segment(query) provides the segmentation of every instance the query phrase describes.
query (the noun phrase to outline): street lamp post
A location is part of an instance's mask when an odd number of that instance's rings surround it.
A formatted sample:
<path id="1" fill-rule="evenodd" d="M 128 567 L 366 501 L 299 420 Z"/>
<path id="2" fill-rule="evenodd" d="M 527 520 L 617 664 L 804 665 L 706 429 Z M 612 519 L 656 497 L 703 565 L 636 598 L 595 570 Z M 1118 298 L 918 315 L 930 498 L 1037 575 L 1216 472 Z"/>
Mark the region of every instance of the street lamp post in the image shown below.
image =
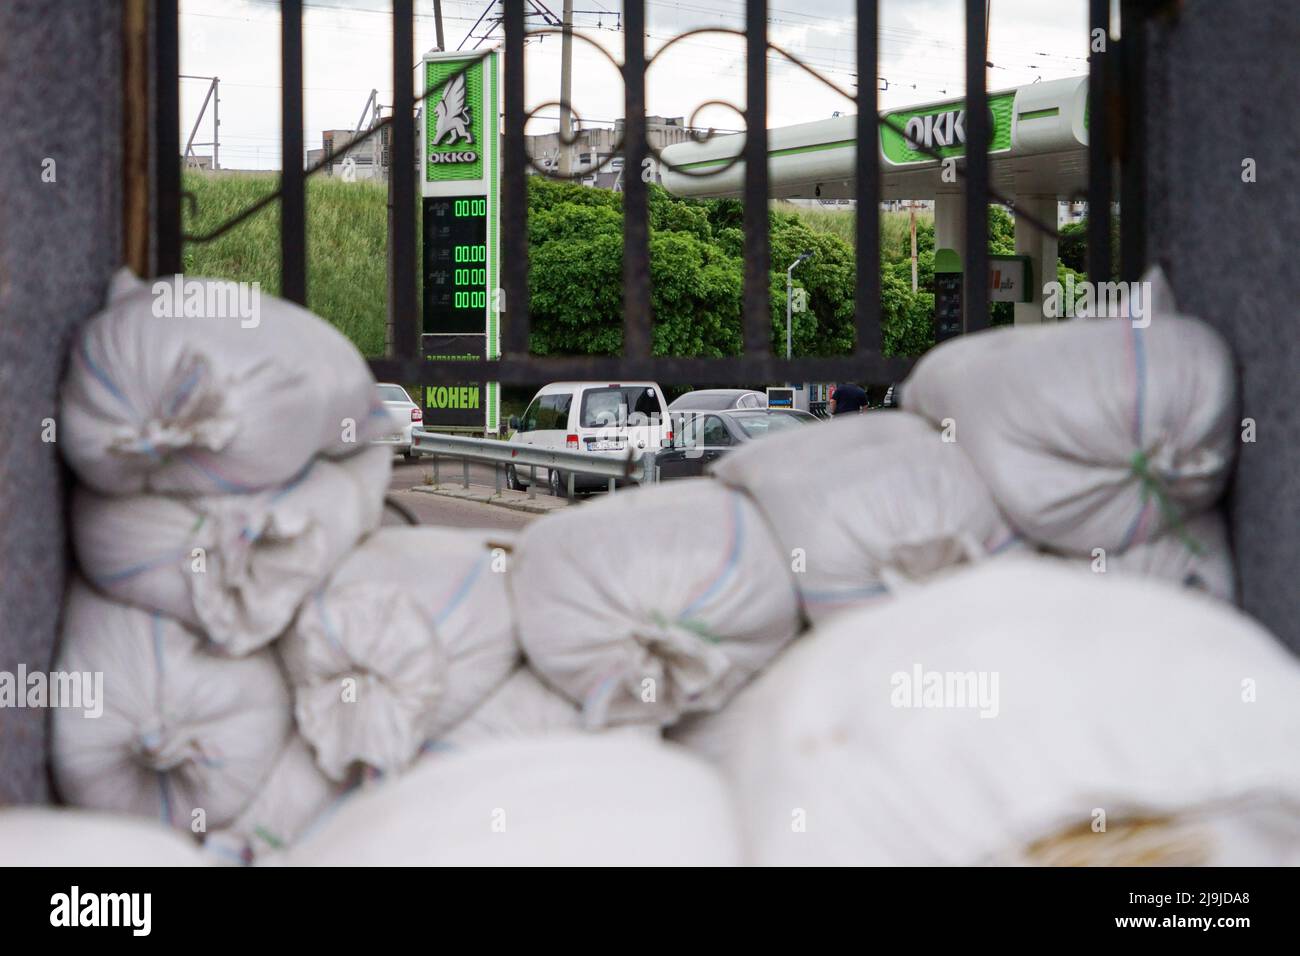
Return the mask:
<path id="1" fill-rule="evenodd" d="M 795 268 L 814 254 L 809 250 L 801 254 L 787 269 L 787 294 L 786 339 L 786 358 L 790 359 L 792 355 L 792 274 Z"/>

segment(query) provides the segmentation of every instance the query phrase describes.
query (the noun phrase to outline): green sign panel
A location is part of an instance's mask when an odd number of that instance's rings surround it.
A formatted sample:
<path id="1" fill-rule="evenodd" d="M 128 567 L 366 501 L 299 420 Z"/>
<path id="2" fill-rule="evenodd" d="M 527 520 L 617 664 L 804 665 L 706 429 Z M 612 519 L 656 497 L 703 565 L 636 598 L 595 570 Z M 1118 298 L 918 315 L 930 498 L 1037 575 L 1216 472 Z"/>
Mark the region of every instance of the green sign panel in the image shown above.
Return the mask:
<path id="1" fill-rule="evenodd" d="M 485 98 L 483 62 L 475 62 L 466 69 L 464 60 L 432 60 L 425 63 L 427 88 L 432 88 L 451 77 L 441 90 L 429 96 L 425 106 L 425 176 L 427 182 L 440 182 L 482 179 L 484 154 L 487 148 L 483 136 L 485 107 L 490 110 L 495 128 L 495 109 Z"/>
<path id="2" fill-rule="evenodd" d="M 965 118 L 964 101 L 949 103 L 885 114 L 885 123 L 880 125 L 881 146 L 886 159 L 897 165 L 933 161 L 933 157 L 915 147 L 919 144 L 932 149 L 942 158 L 965 155 Z M 1011 92 L 988 97 L 992 125 L 990 136 L 990 152 L 1010 150 L 1012 121 L 1015 93 Z"/>

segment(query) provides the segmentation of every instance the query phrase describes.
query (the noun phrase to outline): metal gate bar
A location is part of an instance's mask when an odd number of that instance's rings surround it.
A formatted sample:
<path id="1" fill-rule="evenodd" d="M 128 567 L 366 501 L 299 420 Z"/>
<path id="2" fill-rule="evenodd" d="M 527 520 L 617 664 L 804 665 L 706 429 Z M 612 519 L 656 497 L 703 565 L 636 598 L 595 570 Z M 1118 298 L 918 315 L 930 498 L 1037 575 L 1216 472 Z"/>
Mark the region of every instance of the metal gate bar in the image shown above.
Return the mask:
<path id="1" fill-rule="evenodd" d="M 281 263 L 281 297 L 302 305 L 306 304 L 305 186 L 303 138 L 303 59 L 302 0 L 281 0 L 281 128 L 282 143 L 280 227 Z"/>
<path id="2" fill-rule="evenodd" d="M 393 123 L 389 169 L 392 203 L 392 313 L 395 317 L 393 333 L 393 347 L 396 355 L 418 357 L 421 331 L 417 305 L 416 176 L 416 149 L 413 93 L 412 89 L 414 32 L 413 0 L 393 0 Z"/>
<path id="3" fill-rule="evenodd" d="M 876 69 L 878 61 L 878 5 L 876 0 L 857 0 L 856 62 L 858 74 L 856 134 L 858 144 L 875 143 L 878 137 L 878 93 Z M 856 265 L 880 262 L 879 207 L 880 185 L 879 149 L 857 148 L 855 158 L 856 181 L 855 240 Z M 881 279 L 879 268 L 855 268 L 855 359 L 864 363 L 884 348 L 880 313 Z"/>
<path id="4" fill-rule="evenodd" d="M 529 258 L 527 219 L 528 191 L 526 179 L 524 48 L 525 27 L 523 3 L 506 3 L 504 7 L 504 30 L 505 42 L 503 54 L 504 120 L 501 197 L 502 201 L 501 232 L 502 284 L 507 310 L 502 322 L 504 349 L 502 366 L 528 360 L 530 334 L 529 284 L 528 280 Z M 389 380 L 426 382 L 426 378 Z"/>
<path id="5" fill-rule="evenodd" d="M 1121 152 L 1122 172 L 1120 183 L 1121 280 L 1139 281 L 1146 265 L 1145 224 L 1144 218 L 1146 165 L 1144 127 L 1146 94 L 1145 57 L 1144 53 L 1146 0 L 1122 0 L 1120 9 L 1123 34 L 1119 54 L 1119 68 L 1111 70 L 1112 84 L 1118 87 L 1122 81 L 1122 98 L 1114 101 L 1123 108 L 1123 147 Z"/>
<path id="6" fill-rule="evenodd" d="M 645 116 L 645 12 L 643 3 L 629 3 L 625 6 L 623 79 L 625 84 L 623 189 L 624 237 L 623 262 L 623 302 L 624 316 L 623 355 L 628 358 L 642 359 L 651 355 L 652 323 L 647 193 L 643 164 L 648 152 Z"/>
<path id="7" fill-rule="evenodd" d="M 985 0 L 966 0 L 965 21 L 966 28 L 965 49 L 966 70 L 965 121 L 965 252 L 963 266 L 965 274 L 963 298 L 964 332 L 979 331 L 988 327 L 988 228 L 989 172 L 988 153 L 990 134 L 986 79 L 987 60 Z"/>
<path id="8" fill-rule="evenodd" d="M 155 194 L 154 221 L 157 243 L 153 256 L 153 266 L 156 275 L 172 275 L 182 271 L 181 214 L 181 193 L 179 63 L 179 21 L 178 0 L 155 0 L 153 29 L 154 105 L 154 137 L 153 141 Z"/>
<path id="9" fill-rule="evenodd" d="M 742 301 L 743 351 L 746 358 L 756 358 L 771 353 L 771 322 L 769 293 L 770 251 L 768 225 L 767 41 L 767 0 L 748 0 L 746 7 L 746 84 L 743 203 L 744 263 Z"/>
<path id="10" fill-rule="evenodd" d="M 1089 48 L 1094 51 L 1098 41 L 1097 31 L 1101 31 L 1101 42 L 1106 46 L 1103 52 L 1091 52 L 1089 59 L 1089 160 L 1087 262 L 1089 279 L 1094 283 L 1111 279 L 1112 267 L 1110 239 L 1112 182 L 1111 157 L 1110 89 L 1108 81 L 1109 47 L 1110 0 L 1089 0 Z"/>

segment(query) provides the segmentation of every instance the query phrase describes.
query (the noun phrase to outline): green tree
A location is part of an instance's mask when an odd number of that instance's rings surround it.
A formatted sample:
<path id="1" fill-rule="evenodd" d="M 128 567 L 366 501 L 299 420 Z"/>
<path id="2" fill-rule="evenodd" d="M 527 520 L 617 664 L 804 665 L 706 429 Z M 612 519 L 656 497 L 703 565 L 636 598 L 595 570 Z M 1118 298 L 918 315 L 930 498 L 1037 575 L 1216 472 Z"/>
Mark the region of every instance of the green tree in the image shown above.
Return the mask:
<path id="1" fill-rule="evenodd" d="M 1077 273 L 1085 273 L 1087 269 L 1087 233 L 1088 221 L 1086 217 L 1080 221 L 1064 225 L 1058 231 L 1058 259 Z M 1118 264 L 1120 251 L 1120 217 L 1114 214 L 1111 218 L 1111 247 L 1112 261 Z"/>
<path id="2" fill-rule="evenodd" d="M 529 177 L 532 349 L 539 354 L 613 354 L 622 347 L 622 194 Z M 653 184 L 648 191 L 652 303 L 655 320 L 652 347 L 655 354 L 713 357 L 740 354 L 743 342 L 741 317 L 744 275 L 743 207 L 736 200 L 680 201 Z M 800 307 L 791 318 L 793 350 L 797 355 L 848 355 L 854 346 L 855 266 L 853 247 L 838 234 L 813 228 L 797 212 L 769 211 L 770 272 L 769 277 L 770 341 L 778 355 L 785 351 L 786 267 L 805 251 L 813 255 L 793 274 Z M 886 353 L 917 355 L 933 344 L 933 298 L 928 289 L 933 279 L 933 225 L 924 219 L 919 225 L 922 292 L 911 292 L 909 262 L 882 261 L 882 328 Z"/>

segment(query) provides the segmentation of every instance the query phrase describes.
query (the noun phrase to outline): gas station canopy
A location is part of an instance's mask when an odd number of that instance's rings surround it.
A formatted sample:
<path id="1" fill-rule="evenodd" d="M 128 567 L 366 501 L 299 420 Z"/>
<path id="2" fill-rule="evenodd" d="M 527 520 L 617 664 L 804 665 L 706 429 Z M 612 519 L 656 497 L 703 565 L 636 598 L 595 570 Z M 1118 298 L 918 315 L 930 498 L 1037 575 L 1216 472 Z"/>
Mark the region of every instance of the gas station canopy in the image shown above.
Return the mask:
<path id="1" fill-rule="evenodd" d="M 1020 285 L 1010 290 L 1017 324 L 1055 320 L 1044 312 L 1043 284 L 1057 275 L 1057 235 L 1035 227 L 1034 221 L 1056 225 L 1059 200 L 1080 197 L 1086 192 L 1088 148 L 1087 76 L 1041 82 L 990 93 L 990 186 L 1012 203 L 1016 212 L 1015 239 Z M 935 250 L 952 253 L 943 261 L 961 263 L 965 244 L 965 207 L 961 181 L 955 174 L 965 152 L 965 103 L 958 98 L 884 112 L 878 131 L 882 199 L 934 200 Z M 856 116 L 844 116 L 769 130 L 769 188 L 774 198 L 855 199 Z M 669 192 L 682 197 L 740 197 L 744 184 L 743 133 L 672 145 L 663 151 L 662 183 Z M 962 328 L 962 308 L 954 290 L 961 287 L 960 272 L 949 272 L 956 278 L 936 286 L 936 335 L 954 334 Z M 1012 268 L 990 260 L 990 291 L 997 296 Z M 918 149 L 923 146 L 938 154 L 938 160 Z"/>
<path id="2" fill-rule="evenodd" d="M 991 185 L 1004 195 L 1072 197 L 1084 193 L 1087 179 L 1087 76 L 1036 83 L 988 94 L 991 115 L 990 158 Z M 915 150 L 915 143 L 935 149 L 942 158 L 964 155 L 964 105 L 961 99 L 940 101 L 881 113 L 888 124 L 879 127 L 882 199 L 933 199 L 961 188 L 941 176 L 941 162 Z M 854 194 L 856 116 L 849 115 L 768 130 L 771 195 L 781 198 L 852 199 Z M 745 133 L 671 145 L 664 150 L 663 184 L 669 192 L 682 197 L 739 197 L 743 188 L 744 162 L 726 165 L 742 154 Z"/>

